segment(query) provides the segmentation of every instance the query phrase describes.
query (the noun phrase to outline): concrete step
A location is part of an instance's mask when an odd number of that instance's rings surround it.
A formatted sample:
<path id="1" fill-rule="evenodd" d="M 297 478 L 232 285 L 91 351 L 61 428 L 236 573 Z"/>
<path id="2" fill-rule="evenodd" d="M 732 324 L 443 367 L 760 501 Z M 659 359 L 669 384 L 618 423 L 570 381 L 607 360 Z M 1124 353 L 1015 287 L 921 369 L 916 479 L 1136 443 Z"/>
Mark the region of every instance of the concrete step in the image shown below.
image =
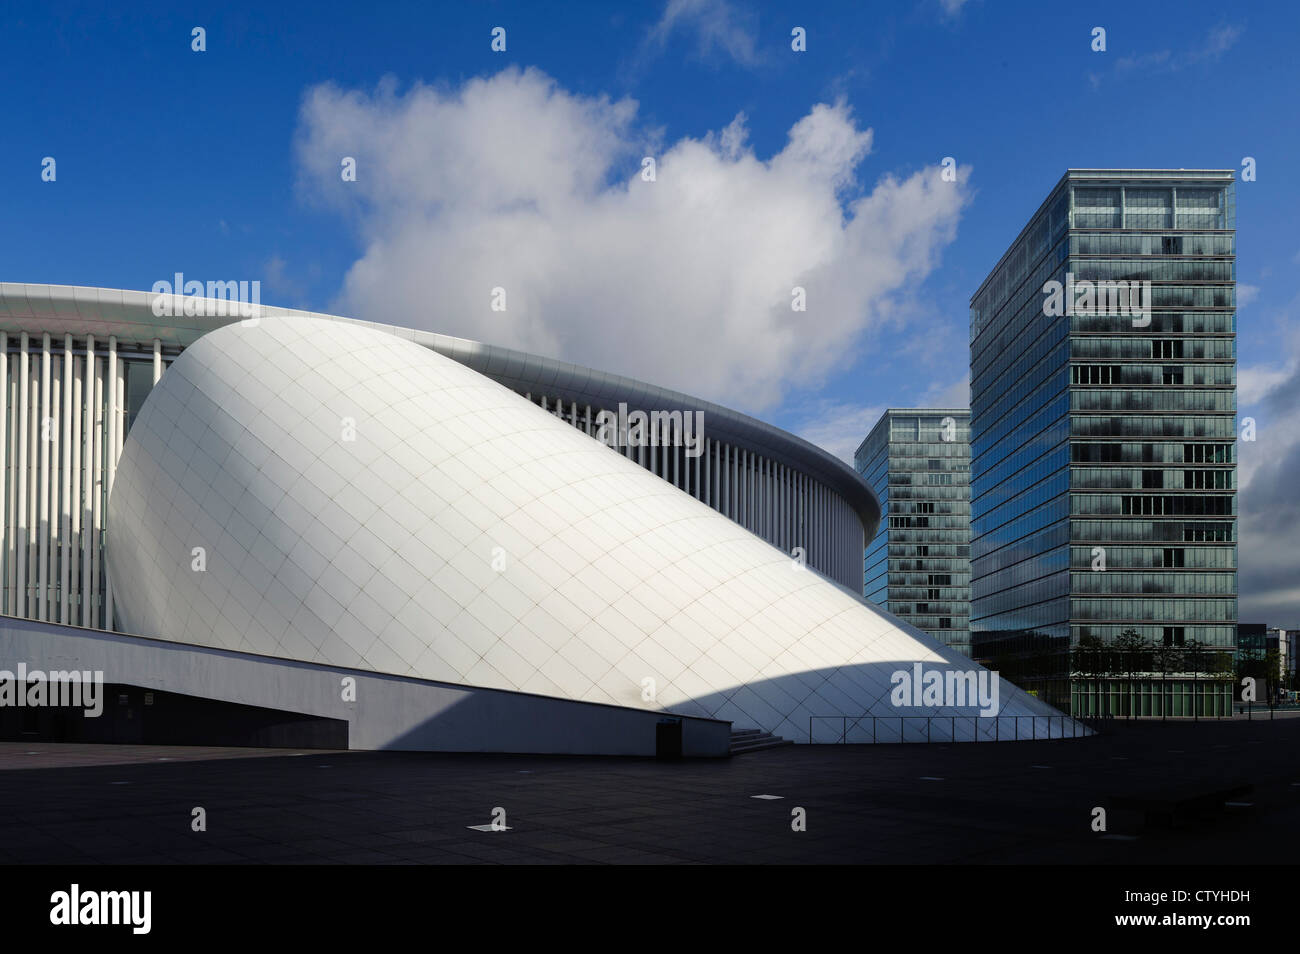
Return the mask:
<path id="1" fill-rule="evenodd" d="M 757 729 L 745 729 L 731 732 L 730 754 L 734 755 L 794 744 L 793 742 Z"/>

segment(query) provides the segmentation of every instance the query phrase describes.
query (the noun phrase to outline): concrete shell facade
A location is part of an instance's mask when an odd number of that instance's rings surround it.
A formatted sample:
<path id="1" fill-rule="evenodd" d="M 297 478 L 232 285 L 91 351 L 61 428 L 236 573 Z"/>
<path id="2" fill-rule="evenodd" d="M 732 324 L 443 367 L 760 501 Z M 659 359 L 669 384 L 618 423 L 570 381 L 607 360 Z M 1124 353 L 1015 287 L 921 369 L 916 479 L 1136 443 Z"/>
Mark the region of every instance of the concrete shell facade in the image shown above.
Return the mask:
<path id="1" fill-rule="evenodd" d="M 120 619 L 130 631 L 182 642 L 455 683 L 723 719 L 801 739 L 817 719 L 856 719 L 865 715 L 951 718 L 951 737 L 993 736 L 998 720 L 976 719 L 976 707 L 924 706 L 902 712 L 890 702 L 891 674 L 917 664 L 939 671 L 970 671 L 970 662 L 883 613 L 688 493 L 474 369 L 397 337 L 343 322 L 288 317 L 220 328 L 189 346 L 150 392 L 126 440 L 109 501 L 109 576 Z M 1054 710 L 999 682 L 1000 715 L 1060 717 Z M 1059 729 L 1031 727 L 1028 734 L 1070 734 L 1062 719 Z"/>
<path id="2" fill-rule="evenodd" d="M 204 334 L 239 319 L 223 300 L 185 299 L 187 307 L 164 317 L 153 314 L 157 297 L 150 293 L 99 288 L 0 283 L 0 511 L 0 611 L 14 616 L 113 630 L 121 629 L 103 559 L 108 494 L 127 431 L 151 387 L 176 357 Z M 848 465 L 794 435 L 724 407 L 621 376 L 454 337 L 269 306 L 259 306 L 265 318 L 305 316 L 384 331 L 447 356 L 499 382 L 585 433 L 598 413 L 627 403 L 631 408 L 701 411 L 705 422 L 705 453 L 693 458 L 676 449 L 624 447 L 626 456 L 777 546 L 852 589 L 860 586 L 862 543 L 874 533 L 880 510 L 873 494 Z"/>

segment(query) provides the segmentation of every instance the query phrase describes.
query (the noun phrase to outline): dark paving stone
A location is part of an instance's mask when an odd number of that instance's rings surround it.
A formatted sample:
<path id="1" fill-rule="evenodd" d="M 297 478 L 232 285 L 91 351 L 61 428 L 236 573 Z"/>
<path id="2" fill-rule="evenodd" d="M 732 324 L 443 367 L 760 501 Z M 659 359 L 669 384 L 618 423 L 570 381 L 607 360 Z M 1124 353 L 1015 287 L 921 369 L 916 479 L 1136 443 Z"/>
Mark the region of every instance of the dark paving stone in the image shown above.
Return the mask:
<path id="1" fill-rule="evenodd" d="M 216 759 L 204 750 L 169 749 L 173 759 L 160 763 L 145 746 L 117 754 L 112 746 L 67 746 L 24 762 L 11 757 L 0 775 L 0 860 L 22 863 L 340 864 L 759 863 L 1250 863 L 1275 861 L 1275 845 L 1294 843 L 1300 831 L 1300 727 L 1300 719 L 1275 722 L 1119 725 L 1102 737 L 1078 741 L 951 745 L 786 747 L 724 760 L 659 764 L 654 760 L 352 752 L 302 757 L 257 752 L 242 760 L 224 749 Z M 1092 808 L 1136 786 L 1181 784 L 1215 786 L 1241 782 L 1255 786 L 1250 810 L 1230 810 L 1211 824 L 1172 832 L 1150 831 L 1112 816 L 1111 831 L 1138 835 L 1136 841 L 1104 840 L 1090 828 Z M 505 808 L 509 833 L 479 833 L 466 826 L 489 823 L 497 806 Z M 207 809 L 208 832 L 190 830 L 192 807 Z M 791 831 L 791 808 L 806 808 L 808 831 Z M 751 798 L 762 792 L 784 796 L 771 802 Z"/>

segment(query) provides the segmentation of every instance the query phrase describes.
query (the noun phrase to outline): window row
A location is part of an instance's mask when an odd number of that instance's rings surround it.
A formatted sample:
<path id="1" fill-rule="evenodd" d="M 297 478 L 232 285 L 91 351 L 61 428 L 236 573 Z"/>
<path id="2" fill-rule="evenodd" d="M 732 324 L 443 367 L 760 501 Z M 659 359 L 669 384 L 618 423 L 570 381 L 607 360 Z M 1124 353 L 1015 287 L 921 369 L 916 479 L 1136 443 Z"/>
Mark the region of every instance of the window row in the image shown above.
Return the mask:
<path id="1" fill-rule="evenodd" d="M 1109 570 L 1100 572 L 1077 572 L 1071 575 L 1073 592 L 1077 594 L 1173 594 L 1185 596 L 1231 596 L 1236 594 L 1236 574 L 1232 573 L 1120 572 Z"/>
<path id="2" fill-rule="evenodd" d="M 1234 569 L 1236 565 L 1236 553 L 1233 547 L 1202 547 L 1188 546 L 1166 547 L 1144 547 L 1122 546 L 1092 547 L 1072 546 L 1071 551 L 1071 567 L 1078 569 L 1089 569 L 1100 563 L 1110 569 Z"/>
<path id="3" fill-rule="evenodd" d="M 1154 543 L 1159 542 L 1217 543 L 1236 542 L 1235 521 L 1193 522 L 1170 520 L 1153 521 L 1137 519 L 1092 520 L 1076 518 L 1070 521 L 1070 539 L 1075 542 L 1084 542 L 1103 545 L 1114 542 Z"/>
<path id="4" fill-rule="evenodd" d="M 1072 233 L 1069 239 L 1070 254 L 1166 255 L 1235 255 L 1235 235 L 1216 233 L 1169 235 L 1097 233 Z"/>
<path id="5" fill-rule="evenodd" d="M 1071 469 L 1071 489 L 1097 489 L 1110 490 L 1133 489 L 1170 489 L 1225 490 L 1234 489 L 1233 476 L 1235 472 L 1229 469 L 1215 470 L 1164 470 L 1129 468 L 1088 467 Z"/>
<path id="6" fill-rule="evenodd" d="M 1080 463 L 1112 463 L 1116 462 L 1230 464 L 1234 461 L 1232 444 L 1133 443 L 1098 443 L 1077 441 L 1071 443 L 1071 460 Z"/>
<path id="7" fill-rule="evenodd" d="M 1148 259 L 1071 259 L 1070 266 L 1075 276 L 1076 282 L 1085 280 L 1094 281 L 1235 281 L 1235 262 L 1231 260 L 1193 260 L 1152 258 Z"/>
<path id="8" fill-rule="evenodd" d="M 1080 437 L 1123 437 L 1127 436 L 1174 437 L 1188 437 L 1230 439 L 1235 436 L 1235 423 L 1233 417 L 1227 415 L 1211 417 L 1188 416 L 1183 417 L 1109 416 L 1072 415 L 1070 419 L 1072 435 Z"/>
<path id="9" fill-rule="evenodd" d="M 1235 496 L 1231 494 L 1207 496 L 1189 494 L 1175 495 L 1137 494 L 1128 495 L 1075 493 L 1071 497 L 1071 512 L 1075 515 L 1087 516 L 1096 515 L 1151 516 L 1227 516 L 1235 513 Z"/>
<path id="10" fill-rule="evenodd" d="M 1175 412 L 1198 411 L 1213 413 L 1230 413 L 1236 410 L 1235 392 L 1227 389 L 1209 390 L 1197 390 L 1181 387 L 1168 390 L 1137 390 L 1127 387 L 1110 390 L 1087 390 L 1077 389 L 1071 392 L 1071 410 L 1078 412 L 1128 411 L 1133 412 Z M 1167 367 L 1163 369 L 1166 386 L 1204 384 L 1200 382 L 1184 381 L 1183 368 Z M 1199 372 L 1220 370 L 1197 368 L 1185 370 Z M 1221 369 L 1231 374 L 1231 368 Z"/>
<path id="11" fill-rule="evenodd" d="M 1235 621 L 1237 617 L 1237 602 L 1234 598 L 1212 599 L 1143 598 L 1125 597 L 1114 598 L 1096 597 L 1071 598 L 1071 618 L 1082 620 L 1158 621 L 1171 623 L 1205 621 L 1212 622 Z"/>
<path id="12" fill-rule="evenodd" d="M 1156 338 L 1126 334 L 1118 337 L 1072 337 L 1070 344 L 1071 358 L 1077 361 L 1100 360 L 1136 361 L 1151 360 L 1232 360 L 1236 353 L 1235 338 Z"/>

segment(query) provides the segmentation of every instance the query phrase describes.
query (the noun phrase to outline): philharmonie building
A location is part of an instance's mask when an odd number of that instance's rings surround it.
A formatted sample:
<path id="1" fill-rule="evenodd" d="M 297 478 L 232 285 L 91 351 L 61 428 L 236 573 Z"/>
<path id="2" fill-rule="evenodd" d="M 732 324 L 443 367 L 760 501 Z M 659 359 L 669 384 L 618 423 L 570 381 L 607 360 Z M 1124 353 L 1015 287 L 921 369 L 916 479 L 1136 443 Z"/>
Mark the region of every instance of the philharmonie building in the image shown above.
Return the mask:
<path id="1" fill-rule="evenodd" d="M 0 668 L 30 682 L 62 672 L 103 673 L 102 711 L 15 705 L 0 707 L 0 737 L 87 741 L 542 753 L 715 756 L 783 742 L 987 741 L 1082 735 L 1083 727 L 863 598 L 863 548 L 883 517 L 874 492 L 850 466 L 796 436 L 725 407 L 617 375 L 445 335 L 265 305 L 245 319 L 234 302 L 200 298 L 162 309 L 154 292 L 0 283 L 0 510 Z M 938 695 L 895 692 L 903 675 L 956 691 Z"/>

